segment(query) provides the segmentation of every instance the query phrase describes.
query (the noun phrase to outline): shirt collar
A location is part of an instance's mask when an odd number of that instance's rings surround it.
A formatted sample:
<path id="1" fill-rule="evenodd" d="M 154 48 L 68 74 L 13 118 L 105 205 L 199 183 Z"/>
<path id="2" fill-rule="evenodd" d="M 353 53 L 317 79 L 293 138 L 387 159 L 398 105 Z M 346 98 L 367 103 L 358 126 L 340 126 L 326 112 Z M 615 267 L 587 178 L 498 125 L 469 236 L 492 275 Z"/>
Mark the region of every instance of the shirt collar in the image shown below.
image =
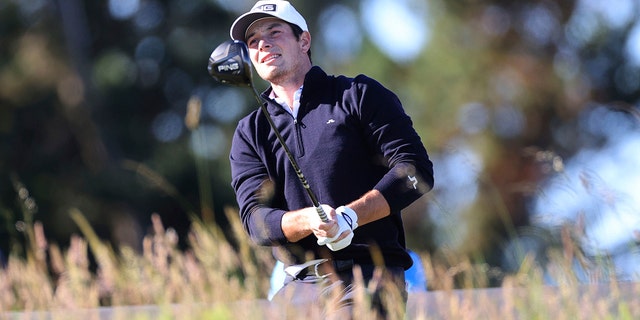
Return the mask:
<path id="1" fill-rule="evenodd" d="M 284 99 L 281 98 L 276 96 L 275 91 L 271 90 L 269 97 L 274 100 L 285 110 L 291 114 L 296 118 L 300 107 L 300 99 L 304 85 L 294 92 L 294 96 L 293 107 L 288 106 Z"/>

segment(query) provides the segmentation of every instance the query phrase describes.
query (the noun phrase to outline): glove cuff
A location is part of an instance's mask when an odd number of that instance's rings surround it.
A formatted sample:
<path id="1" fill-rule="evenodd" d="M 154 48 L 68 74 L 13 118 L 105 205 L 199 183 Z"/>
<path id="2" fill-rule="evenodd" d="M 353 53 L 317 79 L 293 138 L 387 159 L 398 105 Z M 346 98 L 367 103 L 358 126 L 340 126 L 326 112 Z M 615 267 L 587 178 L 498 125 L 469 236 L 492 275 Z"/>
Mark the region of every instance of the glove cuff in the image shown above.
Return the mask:
<path id="1" fill-rule="evenodd" d="M 341 206 L 336 209 L 336 213 L 342 214 L 344 218 L 347 223 L 351 228 L 351 230 L 355 230 L 358 226 L 358 217 L 355 211 L 352 209 L 348 207 L 344 206 Z"/>

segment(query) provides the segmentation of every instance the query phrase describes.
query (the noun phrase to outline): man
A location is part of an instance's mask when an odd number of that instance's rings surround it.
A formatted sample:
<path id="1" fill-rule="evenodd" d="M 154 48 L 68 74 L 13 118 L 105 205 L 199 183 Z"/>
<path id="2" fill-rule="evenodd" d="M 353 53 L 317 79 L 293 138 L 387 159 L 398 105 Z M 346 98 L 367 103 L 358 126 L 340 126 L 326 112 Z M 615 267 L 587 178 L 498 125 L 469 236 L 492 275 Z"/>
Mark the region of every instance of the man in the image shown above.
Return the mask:
<path id="1" fill-rule="evenodd" d="M 235 20 L 230 31 L 232 39 L 247 42 L 252 63 L 260 77 L 269 82 L 270 86 L 263 94 L 269 112 L 308 181 L 322 203 L 330 221 L 322 222 L 264 115 L 257 110 L 240 120 L 234 135 L 230 155 L 232 182 L 236 195 L 244 228 L 252 240 L 260 245 L 273 246 L 276 258 L 284 263 L 287 276 L 286 284 L 275 297 L 294 298 L 303 302 L 313 302 L 325 295 L 326 288 L 340 286 L 347 289 L 340 302 L 348 303 L 360 273 L 366 285 L 380 275 L 395 282 L 406 303 L 404 271 L 413 265 L 406 248 L 400 211 L 433 188 L 433 169 L 425 148 L 396 96 L 376 81 L 363 75 L 352 78 L 328 75 L 310 60 L 311 37 L 305 20 L 288 1 L 257 1 L 252 9 Z M 377 287 L 372 292 L 373 306 L 384 315 L 389 312 Z"/>

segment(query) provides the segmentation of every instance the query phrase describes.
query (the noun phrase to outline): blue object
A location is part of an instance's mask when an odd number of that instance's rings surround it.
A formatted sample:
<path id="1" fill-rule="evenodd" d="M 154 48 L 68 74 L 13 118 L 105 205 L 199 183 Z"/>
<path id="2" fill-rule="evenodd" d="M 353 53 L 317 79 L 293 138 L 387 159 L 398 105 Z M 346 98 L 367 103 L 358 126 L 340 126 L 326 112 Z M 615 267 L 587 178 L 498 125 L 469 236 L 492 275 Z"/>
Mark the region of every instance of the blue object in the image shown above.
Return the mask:
<path id="1" fill-rule="evenodd" d="M 424 273 L 424 268 L 420 256 L 416 253 L 408 249 L 408 251 L 413 261 L 413 266 L 405 271 L 405 279 L 407 286 L 407 292 L 423 292 L 427 291 L 427 282 L 426 277 Z"/>
<path id="2" fill-rule="evenodd" d="M 273 269 L 270 280 L 270 289 L 268 295 L 268 300 L 271 301 L 274 295 L 283 287 L 285 278 L 286 278 L 286 274 L 284 271 L 284 265 L 281 261 L 277 261 Z"/>

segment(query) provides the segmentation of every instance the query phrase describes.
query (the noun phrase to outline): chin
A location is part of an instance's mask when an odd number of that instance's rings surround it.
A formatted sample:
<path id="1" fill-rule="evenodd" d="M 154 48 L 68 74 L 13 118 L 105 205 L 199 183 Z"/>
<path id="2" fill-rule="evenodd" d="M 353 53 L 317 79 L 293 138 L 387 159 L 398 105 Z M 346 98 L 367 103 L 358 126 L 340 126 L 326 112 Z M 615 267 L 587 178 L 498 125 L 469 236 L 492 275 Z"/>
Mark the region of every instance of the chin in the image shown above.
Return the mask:
<path id="1" fill-rule="evenodd" d="M 268 71 L 258 72 L 258 73 L 263 80 L 273 83 L 278 82 L 278 79 L 281 79 L 283 76 L 283 72 L 280 72 L 276 70 L 272 70 Z"/>

